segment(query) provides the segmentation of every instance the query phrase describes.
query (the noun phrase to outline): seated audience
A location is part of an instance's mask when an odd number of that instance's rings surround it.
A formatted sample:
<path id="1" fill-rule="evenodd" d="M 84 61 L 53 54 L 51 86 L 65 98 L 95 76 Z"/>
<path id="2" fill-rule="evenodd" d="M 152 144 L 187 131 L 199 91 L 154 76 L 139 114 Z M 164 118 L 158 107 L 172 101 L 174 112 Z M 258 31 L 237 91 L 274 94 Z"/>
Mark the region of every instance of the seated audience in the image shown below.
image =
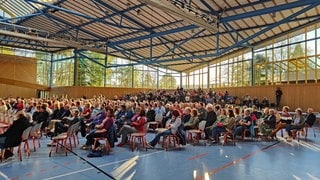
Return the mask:
<path id="1" fill-rule="evenodd" d="M 313 114 L 313 110 L 312 108 L 308 108 L 307 111 L 306 121 L 305 122 L 307 127 L 312 127 L 316 120 L 316 117 L 314 113 Z"/>
<path id="2" fill-rule="evenodd" d="M 259 130 L 263 135 L 270 136 L 272 132 L 272 131 L 275 127 L 276 123 L 276 118 L 275 113 L 273 109 L 270 109 L 268 115 L 269 116 L 266 116 L 263 120 L 261 124 L 259 124 Z"/>
<path id="3" fill-rule="evenodd" d="M 189 122 L 188 120 L 185 124 L 184 122 L 184 130 L 197 129 L 198 124 L 199 122 L 198 113 L 197 109 L 193 108 L 195 109 L 192 109 L 191 114 L 191 118 L 190 116 Z"/>
<path id="4" fill-rule="evenodd" d="M 114 123 L 114 115 L 113 110 L 112 108 L 108 108 L 106 112 L 106 117 L 102 122 L 101 124 L 97 125 L 95 125 L 95 129 L 89 133 L 86 137 L 87 141 L 86 141 L 85 145 L 82 146 L 81 149 L 89 149 L 94 143 L 94 138 L 101 137 L 106 137 L 107 132 L 110 130 Z M 96 147 L 100 146 L 99 142 L 97 142 L 96 145 Z M 110 140 L 109 141 L 110 143 Z"/>
<path id="5" fill-rule="evenodd" d="M 182 114 L 182 118 L 181 119 L 183 123 L 185 123 L 189 121 L 191 117 L 191 113 L 190 115 L 191 111 L 191 108 L 190 107 L 186 107 L 184 113 Z"/>
<path id="6" fill-rule="evenodd" d="M 234 129 L 234 134 L 235 136 L 242 135 L 242 133 L 243 133 L 245 129 L 249 129 L 251 125 L 252 121 L 250 115 L 251 114 L 249 109 L 248 108 L 244 110 L 244 118 L 240 120 L 236 126 L 235 131 Z"/>
<path id="7" fill-rule="evenodd" d="M 295 112 L 295 116 L 293 118 L 293 122 L 292 120 L 291 124 L 287 124 L 285 128 L 286 128 L 286 131 L 288 135 L 287 140 L 288 141 L 290 142 L 293 139 L 292 130 L 298 130 L 303 128 L 304 126 L 305 120 L 303 116 L 302 115 L 302 110 L 300 109 L 296 109 Z"/>
<path id="8" fill-rule="evenodd" d="M 136 108 L 140 110 L 139 113 L 139 117 L 138 115 L 137 121 L 133 122 L 129 125 L 123 125 L 118 134 L 118 138 L 120 136 L 122 137 L 121 142 L 116 146 L 121 147 L 127 143 L 128 141 L 128 135 L 132 133 L 136 133 L 140 132 L 140 133 L 144 132 L 144 127 L 145 123 L 147 123 L 145 116 L 145 110 L 138 108 Z"/>
<path id="9" fill-rule="evenodd" d="M 59 122 L 55 123 L 54 134 L 54 136 L 56 136 L 61 133 L 66 132 L 67 132 L 68 128 L 72 125 L 78 123 L 76 122 L 80 122 L 80 114 L 78 109 L 74 109 L 76 110 L 73 110 L 72 117 L 67 118 L 66 116 L 61 122 Z"/>
<path id="10" fill-rule="evenodd" d="M 19 145 L 21 141 L 22 135 L 24 130 L 30 126 L 31 126 L 31 124 L 25 115 L 23 111 L 22 112 L 21 110 L 16 113 L 16 120 L 14 120 L 12 125 L 8 128 L 6 132 L 0 135 L 0 149 L 4 149 L 14 147 Z"/>
<path id="11" fill-rule="evenodd" d="M 178 110 L 174 110 L 172 113 L 172 116 L 170 120 L 168 120 L 168 121 L 165 127 L 166 127 L 166 130 L 158 132 L 153 140 L 148 143 L 147 144 L 148 147 L 153 148 L 157 143 L 160 139 L 162 135 L 163 136 L 173 135 L 177 133 L 178 129 L 182 122 L 180 116 L 180 114 Z"/>
<path id="12" fill-rule="evenodd" d="M 286 127 L 287 124 L 291 124 L 292 118 L 290 114 L 289 113 L 289 107 L 287 106 L 283 106 L 281 114 L 279 112 L 280 116 L 280 120 L 277 123 L 275 129 L 272 131 L 271 136 L 275 136 L 278 131 Z M 277 115 L 276 116 L 277 118 Z"/>
<path id="13" fill-rule="evenodd" d="M 217 116 L 213 109 L 213 105 L 211 104 L 207 104 L 206 108 L 207 114 L 205 121 L 206 121 L 205 129 L 206 127 L 205 132 L 205 139 L 209 139 L 210 134 L 208 134 L 208 131 L 217 119 Z M 206 130 L 207 129 L 208 127 L 208 130 Z"/>
<path id="14" fill-rule="evenodd" d="M 212 130 L 212 142 L 214 143 L 218 142 L 218 135 L 219 135 L 223 132 L 232 131 L 235 123 L 235 117 L 234 113 L 232 109 L 227 109 L 226 112 L 226 117 L 222 122 L 218 123 L 217 124 Z"/>

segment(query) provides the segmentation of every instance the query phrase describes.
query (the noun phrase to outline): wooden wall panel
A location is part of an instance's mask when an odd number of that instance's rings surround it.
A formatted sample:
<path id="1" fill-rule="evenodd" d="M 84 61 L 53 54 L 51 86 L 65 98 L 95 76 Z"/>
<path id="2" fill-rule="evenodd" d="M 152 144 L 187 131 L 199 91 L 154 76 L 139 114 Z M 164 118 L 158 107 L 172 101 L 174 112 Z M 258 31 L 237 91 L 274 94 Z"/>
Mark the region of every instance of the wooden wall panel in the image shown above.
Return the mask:
<path id="1" fill-rule="evenodd" d="M 36 91 L 35 89 L 20 87 L 15 86 L 11 85 L 4 84 L 0 84 L 0 98 L 5 97 L 22 97 L 29 98 L 36 97 Z"/>
<path id="2" fill-rule="evenodd" d="M 36 60 L 35 58 L 31 58 L 21 57 L 9 55 L 0 54 L 0 77 L 3 78 L 11 79 L 31 83 L 36 83 L 36 77 L 37 67 Z"/>
<path id="3" fill-rule="evenodd" d="M 43 86 L 36 84 L 36 78 L 37 66 L 35 58 L 31 58 L 8 55 L 0 54 L 0 97 L 9 97 L 7 96 L 18 97 L 16 96 L 29 98 L 30 97 L 36 97 L 36 89 L 44 90 L 48 90 L 48 86 Z"/>
<path id="4" fill-rule="evenodd" d="M 289 85 L 270 86 L 258 87 L 249 87 L 227 88 L 219 88 L 213 89 L 217 92 L 220 91 L 224 93 L 227 90 L 231 95 L 235 95 L 242 98 L 244 95 L 248 94 L 252 97 L 256 96 L 260 100 L 262 100 L 264 96 L 268 98 L 271 103 L 275 103 L 276 101 L 275 92 L 277 87 L 280 87 L 283 93 L 280 105 L 288 105 L 292 111 L 296 108 L 299 107 L 305 110 L 309 107 L 313 107 L 316 111 L 320 112 L 320 84 L 293 84 Z"/>
<path id="5" fill-rule="evenodd" d="M 275 92 L 277 87 L 280 87 L 283 92 L 283 95 L 281 101 L 281 106 L 286 105 L 290 106 L 292 111 L 296 108 L 299 107 L 305 110 L 309 107 L 313 107 L 316 111 L 320 112 L 320 84 L 300 84 L 296 85 L 287 85 L 275 86 L 253 87 L 227 88 L 213 89 L 217 92 L 220 91 L 224 93 L 227 90 L 231 94 L 242 98 L 246 93 L 252 97 L 256 97 L 260 100 L 267 96 L 271 104 L 276 102 Z M 122 96 L 129 93 L 148 92 L 148 89 L 114 88 L 92 87 L 58 87 L 56 88 L 52 88 L 50 92 L 51 96 L 56 95 L 60 97 L 63 96 L 74 97 L 76 98 L 85 96 L 88 98 L 101 94 L 111 99 L 116 95 L 118 96 Z"/>

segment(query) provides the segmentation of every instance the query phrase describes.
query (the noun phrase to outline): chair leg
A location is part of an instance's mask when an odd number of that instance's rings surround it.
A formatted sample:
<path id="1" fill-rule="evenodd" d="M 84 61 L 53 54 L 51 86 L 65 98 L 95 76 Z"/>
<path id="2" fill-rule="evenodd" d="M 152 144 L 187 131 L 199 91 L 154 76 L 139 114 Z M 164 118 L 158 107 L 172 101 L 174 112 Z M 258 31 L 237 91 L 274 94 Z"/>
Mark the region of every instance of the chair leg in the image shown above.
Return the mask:
<path id="1" fill-rule="evenodd" d="M 4 160 L 5 152 L 6 149 L 4 148 L 2 149 L 1 150 L 1 157 L 0 161 Z"/>
<path id="2" fill-rule="evenodd" d="M 110 150 L 111 149 L 110 144 L 107 138 L 105 138 L 105 141 L 106 145 L 105 143 L 106 149 L 106 154 L 109 154 Z"/>
<path id="3" fill-rule="evenodd" d="M 40 145 L 40 140 L 41 136 L 39 136 L 37 137 L 38 141 L 38 145 L 40 149 L 41 143 Z"/>
<path id="4" fill-rule="evenodd" d="M 26 140 L 25 145 L 27 147 L 25 147 L 27 155 L 28 156 L 30 156 L 30 152 L 28 140 L 27 142 Z"/>
<path id="5" fill-rule="evenodd" d="M 132 136 L 131 137 L 129 142 L 131 143 L 129 143 L 131 147 L 131 150 L 134 151 L 135 145 L 135 143 L 136 137 Z"/>
<path id="6" fill-rule="evenodd" d="M 67 139 L 66 139 L 63 141 L 63 144 L 64 144 L 64 150 L 67 157 L 67 149 L 66 149 L 67 148 Z M 70 144 L 71 144 L 71 140 L 69 139 L 70 140 Z M 72 145 L 71 146 L 72 146 Z M 71 147 L 72 148 L 72 147 Z M 72 150 L 72 149 L 71 150 Z"/>
<path id="7" fill-rule="evenodd" d="M 35 138 L 36 137 L 32 137 L 33 146 L 34 152 L 36 151 Z"/>
<path id="8" fill-rule="evenodd" d="M 76 146 L 76 141 L 75 134 L 71 137 L 73 137 L 74 145 L 75 148 Z"/>
<path id="9" fill-rule="evenodd" d="M 22 161 L 22 156 L 21 147 L 21 143 L 18 147 L 17 153 L 19 157 L 19 160 Z"/>
<path id="10" fill-rule="evenodd" d="M 98 139 L 95 139 L 94 142 L 92 149 L 95 150 L 96 148 L 96 146 Z"/>
<path id="11" fill-rule="evenodd" d="M 72 140 L 71 139 L 72 137 L 67 138 L 69 139 L 70 149 L 72 152 Z M 66 147 L 66 142 L 65 144 L 65 149 Z M 67 140 L 66 139 L 66 141 L 67 141 Z"/>

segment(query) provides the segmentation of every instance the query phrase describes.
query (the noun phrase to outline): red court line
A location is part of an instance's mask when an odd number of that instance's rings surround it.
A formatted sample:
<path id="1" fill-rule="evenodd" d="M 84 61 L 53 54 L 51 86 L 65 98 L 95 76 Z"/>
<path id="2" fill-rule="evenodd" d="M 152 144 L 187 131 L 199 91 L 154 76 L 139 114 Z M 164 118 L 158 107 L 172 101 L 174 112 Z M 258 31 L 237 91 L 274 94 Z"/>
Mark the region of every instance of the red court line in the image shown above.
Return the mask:
<path id="1" fill-rule="evenodd" d="M 200 155 L 193 156 L 189 158 L 188 159 L 188 160 L 192 160 L 203 157 L 207 155 L 208 155 L 208 153 L 204 153 L 202 154 L 198 154 Z"/>
<path id="2" fill-rule="evenodd" d="M 209 172 L 207 173 L 210 175 L 212 175 L 220 171 L 229 167 L 238 163 L 255 155 L 262 152 L 267 151 L 274 148 L 278 147 L 280 146 L 276 145 L 274 146 L 266 149 L 264 148 L 260 149 L 246 155 L 238 159 L 228 163 Z M 204 179 L 204 176 L 200 176 L 196 178 L 196 180 L 200 180 Z"/>

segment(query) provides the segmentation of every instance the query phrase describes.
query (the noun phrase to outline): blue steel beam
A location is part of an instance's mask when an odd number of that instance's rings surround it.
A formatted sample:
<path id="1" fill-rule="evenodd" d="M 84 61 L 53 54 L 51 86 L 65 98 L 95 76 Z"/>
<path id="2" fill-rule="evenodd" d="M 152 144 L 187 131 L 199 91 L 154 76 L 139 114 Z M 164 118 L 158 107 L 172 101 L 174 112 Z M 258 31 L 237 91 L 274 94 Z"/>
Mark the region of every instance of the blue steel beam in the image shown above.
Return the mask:
<path id="1" fill-rule="evenodd" d="M 110 9 L 114 12 L 118 13 L 130 21 L 141 27 L 145 29 L 145 31 L 147 31 L 151 33 L 152 33 L 152 30 L 144 25 L 138 21 L 134 19 L 129 16 L 128 16 L 115 8 L 111 6 L 107 3 L 101 0 L 93 0 L 100 4 L 108 8 L 109 9 Z"/>
<path id="2" fill-rule="evenodd" d="M 251 2 L 246 4 L 240 5 L 226 9 L 223 9 L 218 11 L 219 13 L 231 11 L 235 11 L 239 9 L 242 9 L 248 7 L 252 7 L 256 5 L 265 3 L 275 1 L 273 0 L 259 0 L 255 2 Z"/>
<path id="3" fill-rule="evenodd" d="M 138 37 L 136 37 L 124 40 L 114 41 L 116 42 L 111 42 L 110 45 L 111 46 L 117 45 L 124 44 L 132 42 L 137 42 L 135 41 L 143 40 L 151 38 L 164 36 L 170 34 L 179 33 L 177 32 L 185 31 L 193 29 L 198 28 L 197 26 L 193 25 L 189 25 L 187 26 L 181 27 L 160 32 L 150 34 Z"/>
<path id="4" fill-rule="evenodd" d="M 168 62 L 177 61 L 192 59 L 208 58 L 212 58 L 217 56 L 223 54 L 222 52 L 227 52 L 227 49 L 228 49 L 229 52 L 230 50 L 229 48 L 226 48 L 218 53 L 202 54 L 203 55 L 190 56 L 186 58 L 170 58 L 156 61 L 159 63 L 164 63 Z M 283 34 L 287 34 L 287 33 L 295 31 L 301 28 L 315 23 L 320 22 L 320 18 L 317 19 L 311 22 L 305 23 L 304 25 L 291 29 L 287 31 L 283 32 Z M 194 68 L 194 67 L 186 69 L 183 71 L 187 71 Z M 200 65 L 207 63 L 209 62 L 201 62 Z M 271 38 L 275 38 L 277 37 L 273 37 Z M 320 2 L 320 1 L 318 2 L 319 4 Z M 304 12 L 299 12 L 302 13 Z M 262 42 L 257 42 L 260 43 Z M 269 38 L 268 40 L 270 40 Z M 149 63 L 150 65 L 150 62 Z"/>
<path id="5" fill-rule="evenodd" d="M 62 8 L 45 3 L 40 2 L 35 0 L 24 0 L 27 1 L 38 3 L 42 5 L 47 6 L 51 8 L 53 8 L 64 11 L 68 13 L 69 13 L 81 16 L 87 18 L 93 18 L 79 13 L 72 11 Z M 88 34 L 99 39 L 103 39 L 105 38 L 99 37 L 97 35 L 83 29 L 79 29 L 79 30 Z M 54 16 L 49 16 L 52 18 L 67 25 L 72 26 L 72 25 L 65 21 L 59 18 Z M 106 6 L 110 7 L 108 8 L 114 10 L 118 12 L 120 12 L 116 10 L 116 9 L 108 5 Z M 110 46 L 114 49 L 117 48 L 116 45 L 108 45 Z M 130 55 L 139 56 L 134 53 L 130 52 Z M 121 50 L 119 51 L 123 54 L 124 51 L 127 51 L 125 50 Z M 123 15 L 127 17 L 125 18 L 132 19 L 124 14 Z M 101 3 L 105 4 L 104 2 Z"/>
<path id="6" fill-rule="evenodd" d="M 103 6 L 107 6 L 110 9 L 114 11 L 116 11 L 124 16 L 124 15 L 125 14 L 117 10 L 111 6 L 106 4 L 106 3 L 99 1 L 98 1 L 99 3 L 105 5 Z M 148 30 L 149 31 L 151 30 L 149 29 L 148 29 L 145 27 L 140 23 L 132 18 L 128 16 L 125 16 L 125 17 L 131 21 L 132 21 L 140 26 L 141 26 Z M 63 10 L 68 12 L 70 10 L 68 10 L 58 7 L 48 5 L 49 7 L 58 9 L 59 10 Z M 111 43 L 108 45 L 112 47 L 115 48 L 115 45 Z M 119 51 L 124 55 L 126 54 L 122 53 L 125 51 L 121 50 Z M 44 5 L 47 3 L 41 3 L 40 4 Z M 32 1 L 32 2 L 35 0 L 29 0 L 27 1 Z M 75 15 L 80 15 L 80 16 L 83 14 L 77 14 Z M 142 58 L 145 59 L 145 57 Z M 150 38 L 152 38 L 151 36 Z"/>
<path id="7" fill-rule="evenodd" d="M 94 20 L 98 18 L 96 17 L 92 17 L 75 11 L 63 8 L 50 4 L 41 2 L 37 0 L 25 0 L 26 2 L 38 4 L 51 8 L 74 15 L 88 19 Z M 116 24 L 114 24 L 104 20 L 100 20 L 100 22 L 107 24 L 111 26 L 112 26 L 116 27 L 121 28 L 129 29 L 142 30 L 137 28 L 127 26 L 123 26 Z"/>
<path id="8" fill-rule="evenodd" d="M 93 62 L 105 68 L 107 67 L 103 64 L 102 64 L 94 59 L 85 55 L 80 52 L 77 52 L 78 54 L 79 59 L 81 57 L 88 59 Z"/>
<path id="9" fill-rule="evenodd" d="M 134 35 L 139 32 L 141 31 L 135 31 L 133 32 L 129 32 L 129 33 L 116 36 L 113 36 L 109 38 L 111 39 L 115 39 L 119 38 L 121 39 Z M 172 22 L 158 26 L 152 28 L 154 29 L 157 29 L 165 27 L 176 24 L 177 23 L 183 22 L 183 20 L 179 20 L 179 21 Z"/>
<path id="10" fill-rule="evenodd" d="M 35 5 L 30 2 L 27 2 L 29 5 L 38 11 L 41 12 L 42 15 L 46 16 L 49 20 L 53 19 L 52 17 L 54 16 L 45 13 L 45 12 L 34 6 Z M 55 20 L 51 21 L 54 22 L 56 25 L 57 26 L 61 28 L 65 28 L 63 27 L 58 23 L 56 21 L 58 20 L 54 21 Z M 68 33 L 72 36 L 73 36 L 69 31 Z"/>
<path id="11" fill-rule="evenodd" d="M 302 28 L 304 28 L 311 25 L 312 24 L 318 23 L 320 22 L 320 18 L 319 18 L 317 19 L 316 19 L 310 22 L 308 22 L 298 27 L 290 29 L 281 33 L 282 34 L 279 34 L 273 37 L 270 37 L 273 39 L 275 39 L 284 35 L 290 33 L 294 32 Z M 271 38 L 264 40 L 265 41 L 260 41 L 254 44 L 252 44 L 252 46 L 256 46 L 257 45 L 271 40 L 269 39 Z M 217 55 L 215 54 L 209 54 L 211 55 L 207 54 L 210 56 L 205 56 L 206 57 L 211 57 L 211 58 Z M 194 67 L 191 68 L 189 68 L 182 71 L 188 71 L 192 69 L 194 69 Z M 204 56 L 202 55 L 200 55 L 199 58 L 203 58 Z M 173 59 L 177 61 L 180 59 L 175 58 L 177 59 Z M 199 64 L 202 65 L 206 63 L 204 63 Z M 183 60 L 185 59 L 181 59 L 179 60 Z M 197 58 L 199 57 L 194 57 Z M 168 60 L 163 60 L 166 61 Z"/>
<path id="12" fill-rule="evenodd" d="M 258 29 L 270 26 L 271 25 L 275 23 L 270 23 L 268 24 L 267 24 L 251 27 L 239 29 L 235 29 L 228 32 L 227 31 L 223 32 L 219 32 L 221 36 L 222 35 L 227 34 L 230 32 L 230 33 L 234 33 L 249 30 Z M 314 19 L 319 18 L 319 15 L 314 15 L 316 16 L 312 16 L 300 18 L 295 18 L 287 22 L 296 22 L 301 21 L 310 20 Z M 199 39 L 210 37 L 214 36 L 216 34 L 208 34 L 206 35 L 198 36 L 194 38 L 194 40 Z M 140 47 L 136 47 L 128 49 L 129 50 L 134 50 L 142 48 L 147 48 L 150 46 L 144 46 Z M 176 41 L 171 41 L 172 44 L 173 43 L 178 43 L 184 40 L 178 40 Z M 159 44 L 153 44 L 154 48 L 156 46 L 162 45 L 162 43 L 157 43 Z M 168 42 L 166 43 L 170 43 L 170 42 Z"/>
<path id="13" fill-rule="evenodd" d="M 154 63 L 152 63 L 149 61 L 144 63 L 138 62 L 127 64 L 118 64 L 108 65 L 108 68 L 120 67 L 125 66 L 133 66 L 140 65 L 142 64 L 147 66 L 152 64 Z M 178 63 L 165 65 L 160 65 L 163 66 L 168 69 L 171 69 L 168 67 L 172 66 L 183 65 L 190 64 L 190 62 L 182 62 Z M 192 62 L 195 64 L 199 64 L 202 62 Z M 170 62 L 169 60 L 168 62 Z M 156 64 L 155 66 L 157 66 Z M 176 71 L 175 69 L 174 71 Z"/>
<path id="14" fill-rule="evenodd" d="M 219 21 L 223 23 L 226 22 L 234 21 L 238 20 L 252 17 L 262 15 L 271 13 L 279 11 L 301 7 L 305 6 L 319 2 L 319 0 L 301 0 L 296 2 L 288 3 L 272 7 L 260 9 L 258 10 L 244 13 L 226 17 L 222 17 Z"/>
<path id="15" fill-rule="evenodd" d="M 53 4 L 53 5 L 58 6 L 58 5 L 63 3 L 68 0 L 58 0 L 58 1 Z M 23 19 L 16 23 L 19 24 L 20 24 L 32 18 L 33 17 L 28 17 Z M 50 8 L 48 7 L 44 7 L 46 8 L 42 9 L 43 12 L 40 11 L 41 10 L 36 9 L 38 11 L 35 13 L 39 13 L 43 14 L 44 11 L 45 12 Z"/>
<path id="16" fill-rule="evenodd" d="M 234 43 L 238 42 L 238 39 L 233 36 L 232 32 L 230 32 L 228 27 L 227 27 L 225 23 L 221 23 L 225 28 L 226 29 L 228 33 L 231 37 L 233 39 Z"/>
<path id="17" fill-rule="evenodd" d="M 212 14 L 216 16 L 219 16 L 219 13 L 212 8 L 205 0 L 200 0 L 202 4 L 206 6 L 210 11 L 210 14 Z"/>
<path id="18" fill-rule="evenodd" d="M 153 38 L 153 34 L 155 34 L 155 32 L 151 29 L 148 27 L 147 27 L 138 21 L 134 19 L 129 16 L 128 16 L 123 13 L 122 13 L 113 7 L 104 2 L 100 0 L 94 0 L 99 3 L 100 3 L 100 4 L 105 6 L 115 12 L 117 12 L 130 21 L 136 24 L 145 29 L 145 30 L 150 32 L 150 37 L 145 39 L 151 39 Z M 114 47 L 114 45 L 119 45 L 119 44 L 112 42 L 111 43 L 110 41 L 109 46 Z M 150 48 L 150 52 L 152 49 L 153 48 Z M 186 51 L 186 52 L 190 53 L 187 51 Z M 142 58 L 145 59 L 145 57 Z M 151 51 L 150 54 L 152 53 Z"/>
<path id="19" fill-rule="evenodd" d="M 117 15 L 118 15 L 118 13 L 115 13 L 108 15 L 98 18 L 95 19 L 91 21 L 81 24 L 77 26 L 73 26 L 73 28 L 78 29 L 82 27 L 90 24 L 96 22 L 107 19 L 109 19 Z M 135 9 L 140 8 L 144 6 L 144 4 L 140 4 L 135 6 L 134 6 L 126 9 L 122 11 L 119 12 L 124 13 L 125 13 Z M 67 31 L 69 31 L 69 29 L 64 29 L 66 30 L 63 30 L 56 32 L 56 34 L 63 33 Z"/>
<path id="20" fill-rule="evenodd" d="M 66 13 L 75 15 L 81 17 L 88 19 L 95 19 L 95 17 L 92 17 L 78 12 L 70 10 L 54 5 L 47 3 L 42 2 L 37 0 L 24 0 L 24 1 L 33 3 L 42 5 L 43 6 L 54 9 L 59 10 L 63 12 L 67 12 Z"/>
<path id="21" fill-rule="evenodd" d="M 319 5 L 320 3 L 320 1 L 318 0 L 316 0 L 318 1 L 293 14 L 279 21 L 278 22 L 271 25 L 252 35 L 244 39 L 243 39 L 235 44 L 225 49 L 216 55 L 220 55 L 223 54 L 232 49 L 250 41 L 252 39 L 259 36 L 272 29 L 282 24 L 295 17 L 300 15 L 300 14 L 304 13 L 313 8 Z"/>
<path id="22" fill-rule="evenodd" d="M 177 48 L 188 42 L 188 41 L 192 39 L 200 34 L 206 30 L 204 29 L 203 29 L 199 31 L 188 38 L 181 42 L 177 45 L 167 51 L 161 55 L 160 56 L 160 57 L 164 56 L 169 53 L 172 52 Z M 157 59 L 153 59 L 153 61 L 157 61 L 159 58 Z"/>
<path id="23" fill-rule="evenodd" d="M 40 15 L 42 15 L 42 13 L 33 13 L 35 14 L 30 14 L 23 16 L 19 16 L 11 18 L 5 18 L 0 20 L 0 22 L 9 22 L 9 21 L 22 19 L 32 17 Z"/>
<path id="24" fill-rule="evenodd" d="M 0 38 L 0 39 L 1 42 L 5 42 L 16 43 L 24 45 L 35 45 L 40 43 L 37 41 L 33 41 L 29 40 L 28 42 L 28 40 L 20 41 L 18 41 L 22 39 L 16 40 L 4 38 Z M 58 46 L 46 46 L 46 48 L 62 48 L 64 47 Z M 39 46 L 41 45 L 37 45 L 42 48 L 43 48 L 43 45 Z"/>
<path id="25" fill-rule="evenodd" d="M 163 44 L 159 44 L 162 45 L 164 45 L 168 50 L 172 49 L 166 44 L 168 43 L 172 43 L 170 44 L 176 45 L 174 43 L 170 42 L 163 43 L 165 42 L 159 37 L 156 38 Z M 175 55 L 179 56 L 180 57 L 184 57 L 182 55 L 178 54 L 175 53 Z M 158 56 L 159 57 L 153 57 L 156 58 L 162 58 Z M 183 53 L 184 55 L 186 54 L 184 53 Z"/>

